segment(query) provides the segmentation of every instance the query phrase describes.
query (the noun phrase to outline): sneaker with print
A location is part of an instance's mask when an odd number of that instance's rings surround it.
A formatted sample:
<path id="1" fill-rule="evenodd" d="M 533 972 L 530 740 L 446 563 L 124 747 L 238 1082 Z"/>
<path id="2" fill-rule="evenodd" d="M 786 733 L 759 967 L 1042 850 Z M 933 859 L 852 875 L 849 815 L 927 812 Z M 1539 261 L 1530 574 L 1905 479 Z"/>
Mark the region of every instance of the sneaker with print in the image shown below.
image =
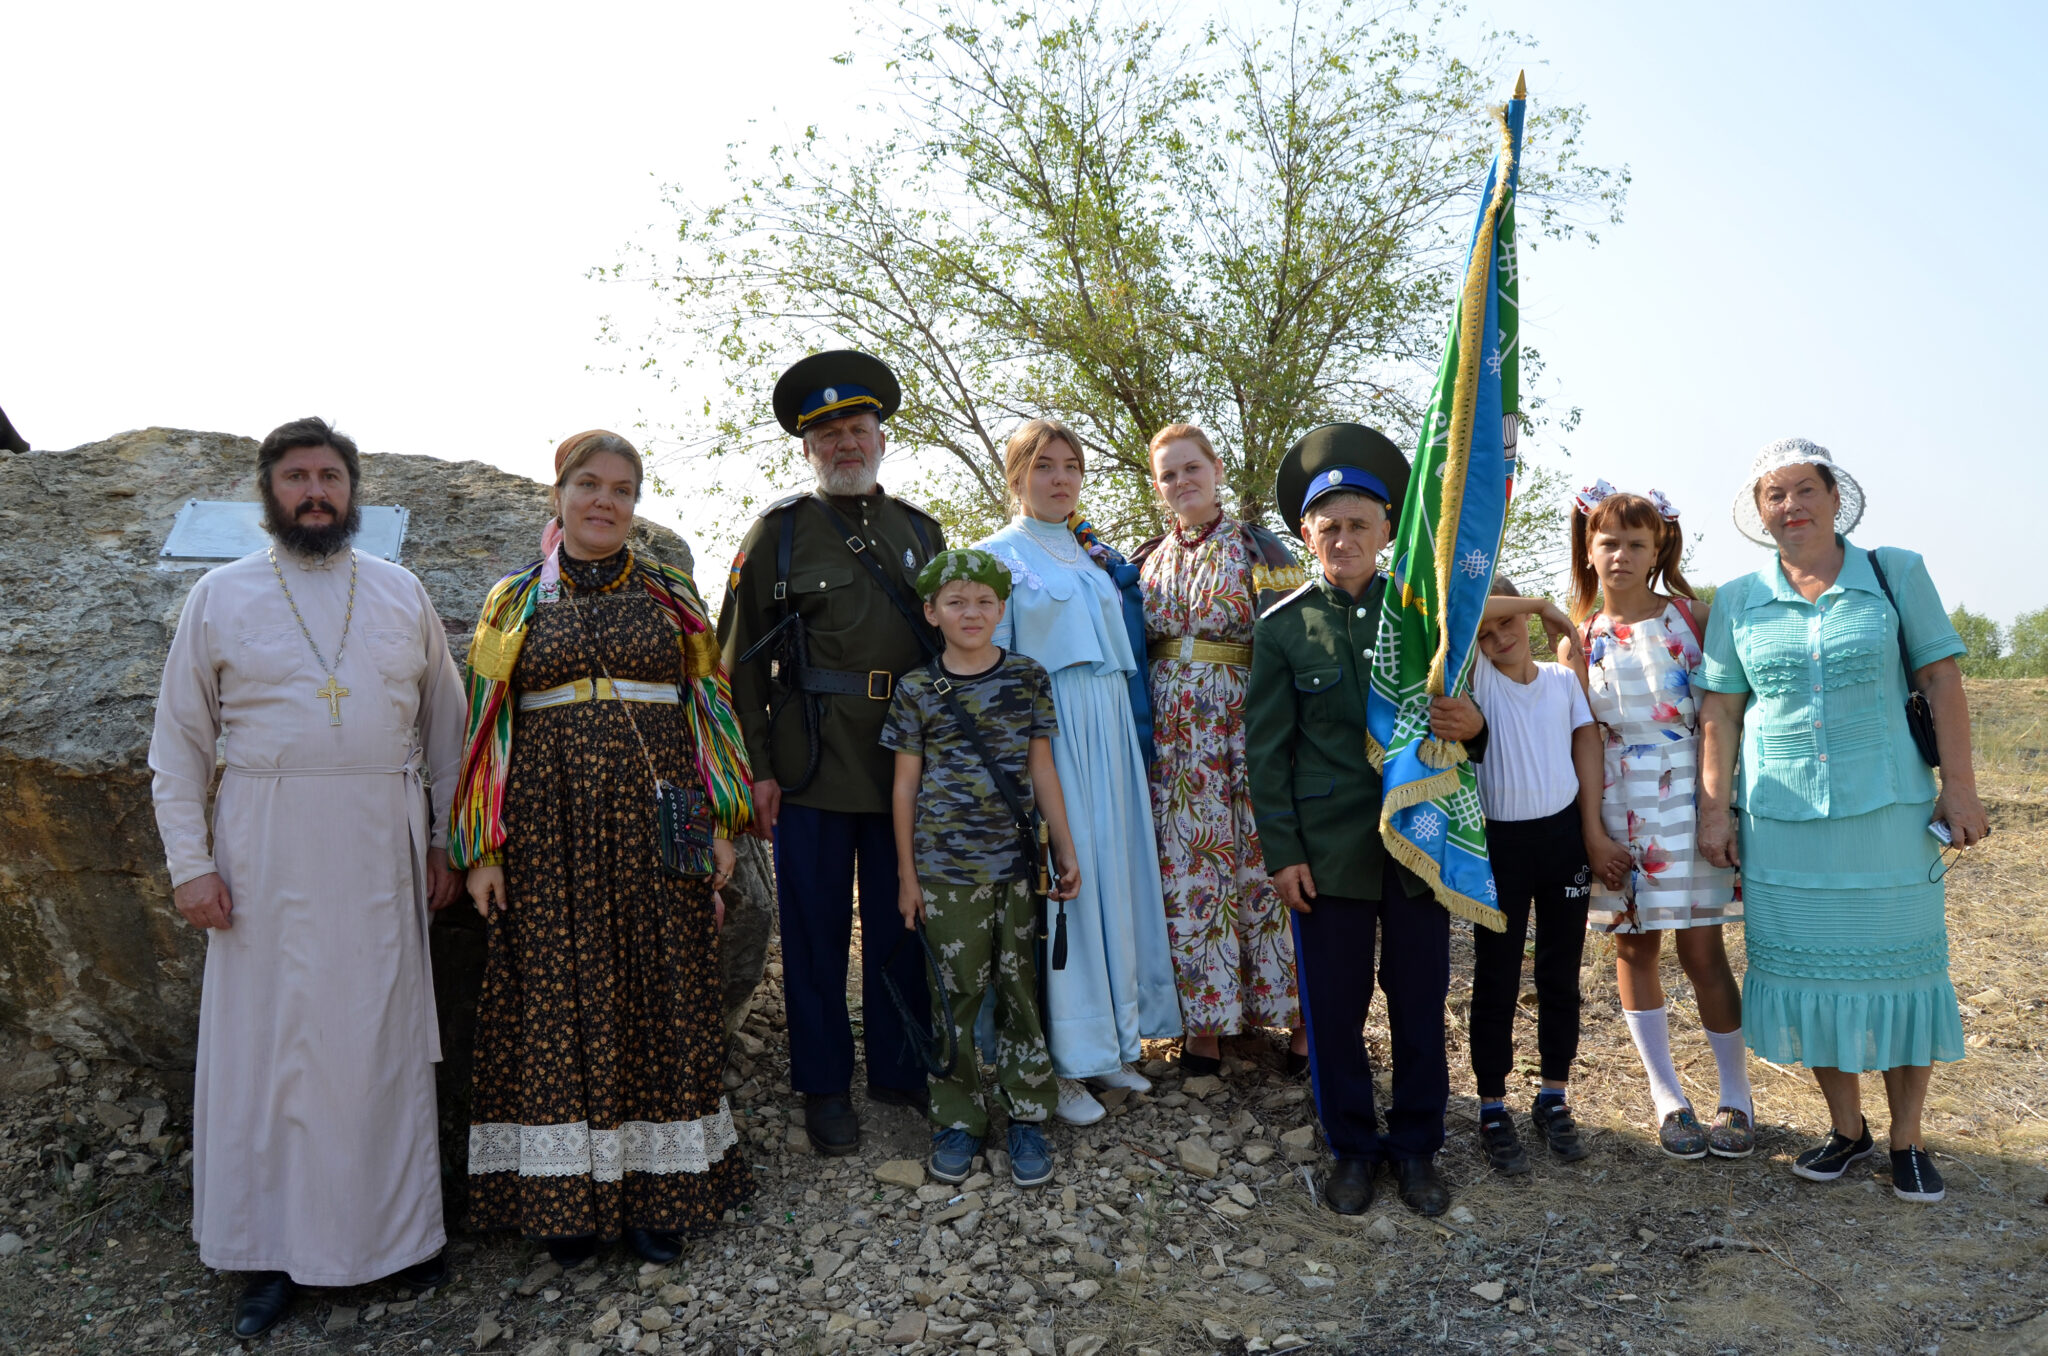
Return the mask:
<path id="1" fill-rule="evenodd" d="M 1713 1123 L 1708 1132 L 1708 1150 L 1714 1156 L 1732 1159 L 1746 1158 L 1752 1155 L 1756 1146 L 1756 1136 L 1752 1116 L 1741 1109 L 1724 1106 L 1719 1108 Z"/>
<path id="2" fill-rule="evenodd" d="M 1684 1160 L 1696 1160 L 1705 1158 L 1709 1151 L 1707 1134 L 1690 1107 L 1682 1107 L 1665 1115 L 1660 1123 L 1658 1135 L 1660 1147 L 1667 1155 Z"/>

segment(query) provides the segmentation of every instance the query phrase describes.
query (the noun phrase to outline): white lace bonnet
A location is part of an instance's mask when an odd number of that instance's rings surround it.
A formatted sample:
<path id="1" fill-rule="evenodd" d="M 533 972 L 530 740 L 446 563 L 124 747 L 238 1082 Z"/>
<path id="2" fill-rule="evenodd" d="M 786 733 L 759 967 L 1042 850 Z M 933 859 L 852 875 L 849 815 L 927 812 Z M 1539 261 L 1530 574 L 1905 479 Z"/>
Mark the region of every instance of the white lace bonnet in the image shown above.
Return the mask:
<path id="1" fill-rule="evenodd" d="M 1865 495 L 1857 481 L 1834 462 L 1829 450 L 1803 438 L 1782 438 L 1766 445 L 1756 456 L 1747 479 L 1733 500 L 1732 515 L 1738 531 L 1757 544 L 1774 548 L 1776 544 L 1766 531 L 1756 501 L 1755 488 L 1765 476 L 1790 466 L 1806 464 L 1826 467 L 1833 475 L 1840 493 L 1840 507 L 1836 517 L 1835 530 L 1845 536 L 1858 524 L 1865 508 Z"/>

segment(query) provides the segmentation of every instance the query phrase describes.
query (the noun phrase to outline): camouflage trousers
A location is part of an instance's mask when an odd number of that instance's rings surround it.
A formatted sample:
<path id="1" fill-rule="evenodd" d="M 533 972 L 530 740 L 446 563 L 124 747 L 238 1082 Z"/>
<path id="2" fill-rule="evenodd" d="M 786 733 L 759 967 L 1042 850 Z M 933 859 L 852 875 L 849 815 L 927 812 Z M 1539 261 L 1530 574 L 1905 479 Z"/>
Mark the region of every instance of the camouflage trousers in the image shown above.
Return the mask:
<path id="1" fill-rule="evenodd" d="M 991 1129 L 973 1031 L 987 995 L 993 992 L 996 1041 L 995 1080 L 1011 1122 L 1044 1122 L 1057 1099 L 1055 1078 L 1038 1005 L 1035 948 L 1037 904 L 1024 881 L 983 885 L 925 885 L 926 933 L 946 972 L 948 994 L 932 993 L 933 1011 L 947 1005 L 958 1040 L 958 1055 L 951 1077 L 930 1083 L 930 1119 L 937 1129 L 955 1128 L 983 1138 Z"/>

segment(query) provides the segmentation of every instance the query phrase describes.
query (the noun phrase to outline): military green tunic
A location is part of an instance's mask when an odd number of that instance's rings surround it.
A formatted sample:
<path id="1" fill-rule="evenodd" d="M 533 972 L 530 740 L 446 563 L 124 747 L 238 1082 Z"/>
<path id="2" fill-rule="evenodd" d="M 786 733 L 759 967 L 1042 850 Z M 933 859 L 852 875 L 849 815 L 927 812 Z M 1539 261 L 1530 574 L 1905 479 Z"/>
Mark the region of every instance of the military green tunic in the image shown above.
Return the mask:
<path id="1" fill-rule="evenodd" d="M 787 804 L 846 813 L 889 813 L 894 754 L 878 743 L 894 677 L 925 661 L 925 653 L 913 631 L 814 500 L 823 496 L 805 494 L 779 501 L 764 511 L 751 527 L 733 564 L 717 630 L 754 777 L 782 781 Z M 816 774 L 801 793 L 786 790 L 803 775 L 811 754 L 801 695 L 790 698 L 770 737 L 770 704 L 789 691 L 770 675 L 778 645 L 771 645 L 743 667 L 737 659 L 781 620 L 782 610 L 774 595 L 781 519 L 791 515 L 793 538 L 787 593 L 792 609 L 804 619 L 810 667 L 861 675 L 878 674 L 871 691 L 821 696 L 820 760 Z M 828 501 L 863 541 L 902 596 L 917 609 L 915 577 L 926 561 L 945 547 L 942 527 L 922 510 L 879 491 L 869 496 L 831 497 Z"/>
<path id="2" fill-rule="evenodd" d="M 1381 899 L 1385 852 L 1379 830 L 1382 778 L 1366 757 L 1366 697 L 1386 578 L 1377 574 L 1359 599 L 1318 578 L 1268 609 L 1254 625 L 1252 664 L 1245 705 L 1248 768 L 1255 821 L 1269 874 L 1306 862 L 1319 894 L 1366 900 Z M 1428 887 L 1397 863 L 1404 889 L 1413 897 L 1428 898 Z"/>

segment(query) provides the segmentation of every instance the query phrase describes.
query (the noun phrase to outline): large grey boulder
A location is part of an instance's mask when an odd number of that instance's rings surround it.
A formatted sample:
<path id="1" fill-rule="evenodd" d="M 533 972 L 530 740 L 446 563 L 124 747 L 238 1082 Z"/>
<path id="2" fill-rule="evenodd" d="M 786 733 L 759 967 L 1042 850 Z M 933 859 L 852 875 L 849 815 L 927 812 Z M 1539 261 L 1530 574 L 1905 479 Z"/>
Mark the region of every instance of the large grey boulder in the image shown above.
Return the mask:
<path id="1" fill-rule="evenodd" d="M 47 1035 L 77 1050 L 167 1068 L 191 1066 L 204 939 L 175 913 L 153 817 L 146 757 L 162 663 L 186 593 L 203 571 L 159 569 L 158 554 L 177 511 L 188 499 L 254 499 L 254 440 L 232 435 L 157 428 L 59 452 L 0 453 L 0 1027 Z M 404 505 L 412 515 L 401 562 L 423 580 L 461 660 L 483 596 L 496 579 L 534 559 L 546 510 L 546 487 L 480 463 L 371 452 L 364 459 L 361 503 Z M 728 1009 L 744 1001 L 761 976 L 775 917 L 770 870 L 757 839 L 745 842 L 722 944 Z M 452 1075 L 466 1077 L 467 1031 L 481 969 L 482 933 L 472 911 L 460 905 L 439 915 L 434 931 L 435 975 Z M 669 530 L 642 522 L 635 532 L 635 548 L 689 569 L 690 548 Z"/>

